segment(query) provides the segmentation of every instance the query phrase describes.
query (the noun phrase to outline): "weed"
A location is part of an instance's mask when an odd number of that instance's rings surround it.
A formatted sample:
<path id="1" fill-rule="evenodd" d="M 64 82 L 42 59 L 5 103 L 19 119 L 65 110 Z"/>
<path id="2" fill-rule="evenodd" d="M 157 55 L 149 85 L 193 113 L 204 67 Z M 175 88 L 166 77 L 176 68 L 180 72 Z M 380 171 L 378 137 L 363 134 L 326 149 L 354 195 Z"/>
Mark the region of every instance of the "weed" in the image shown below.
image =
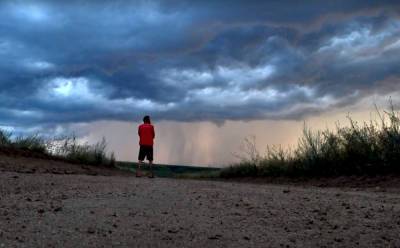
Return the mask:
<path id="1" fill-rule="evenodd" d="M 379 117 L 379 121 L 372 121 L 361 124 L 357 123 L 348 115 L 349 127 L 341 127 L 336 124 L 336 130 L 313 131 L 304 124 L 303 134 L 294 150 L 285 150 L 280 147 L 268 147 L 265 155 L 261 156 L 255 148 L 255 138 L 251 139 L 245 139 L 244 144 L 242 148 L 247 157 L 241 157 L 241 162 L 232 165 L 222 170 L 220 174 L 221 177 L 264 176 L 288 176 L 292 177 L 305 176 L 328 176 L 351 175 L 371 175 L 393 173 L 400 173 L 400 120 L 391 103 L 391 110 L 381 112 L 376 108 Z"/>

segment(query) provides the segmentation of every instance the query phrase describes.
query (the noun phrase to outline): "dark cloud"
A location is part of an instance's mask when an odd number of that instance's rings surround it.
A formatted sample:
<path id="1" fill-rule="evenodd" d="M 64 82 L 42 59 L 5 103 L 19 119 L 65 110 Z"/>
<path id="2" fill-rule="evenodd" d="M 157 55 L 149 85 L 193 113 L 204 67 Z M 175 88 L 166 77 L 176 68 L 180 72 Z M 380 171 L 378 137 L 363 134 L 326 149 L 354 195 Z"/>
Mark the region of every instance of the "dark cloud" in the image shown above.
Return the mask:
<path id="1" fill-rule="evenodd" d="M 300 119 L 307 115 L 315 115 L 334 108 L 354 103 L 373 94 L 383 94 L 400 90 L 398 79 L 400 75 L 400 5 L 394 1 L 309 1 L 300 3 L 292 1 L 229 1 L 162 1 L 1 1 L 0 8 L 0 126 L 48 127 L 59 124 L 82 123 L 98 120 L 132 120 L 148 112 L 157 119 L 187 121 L 207 120 L 221 123 L 226 120 L 273 119 Z"/>

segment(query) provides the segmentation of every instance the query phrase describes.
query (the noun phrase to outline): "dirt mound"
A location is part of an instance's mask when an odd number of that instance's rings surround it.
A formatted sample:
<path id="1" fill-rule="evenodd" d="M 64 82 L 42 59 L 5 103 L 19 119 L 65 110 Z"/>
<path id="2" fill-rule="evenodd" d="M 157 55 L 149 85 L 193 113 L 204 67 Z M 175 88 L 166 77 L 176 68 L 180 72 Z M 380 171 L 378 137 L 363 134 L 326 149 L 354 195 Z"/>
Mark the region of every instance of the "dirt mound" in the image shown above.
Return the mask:
<path id="1" fill-rule="evenodd" d="M 102 166 L 96 166 L 77 164 L 67 162 L 59 158 L 50 156 L 46 154 L 23 149 L 7 148 L 0 148 L 0 171 L 6 171 L 24 173 L 41 173 L 64 174 L 76 174 L 99 175 L 131 175 L 129 172 Z M 224 179 L 216 179 L 219 181 L 237 182 L 263 184 L 279 184 L 305 186 L 330 187 L 363 188 L 375 188 L 379 189 L 396 188 L 400 188 L 400 175 L 378 175 L 376 176 L 347 176 L 319 178 L 299 178 L 277 177 L 252 177 Z"/>
<path id="2" fill-rule="evenodd" d="M 0 155 L 10 156 L 17 157 L 23 157 L 38 158 L 47 159 L 51 159 L 53 158 L 49 155 L 42 152 L 38 152 L 26 149 L 19 149 L 12 147 L 0 147 Z"/>
<path id="3" fill-rule="evenodd" d="M 94 166 L 69 163 L 52 157 L 45 154 L 36 153 L 28 151 L 7 149 L 0 149 L 0 171 L 16 172 L 21 173 L 40 173 L 63 174 L 75 174 L 98 175 L 103 175 L 107 176 L 116 175 L 130 175 L 128 172 L 122 171 L 115 168 L 111 168 L 102 166 Z"/>

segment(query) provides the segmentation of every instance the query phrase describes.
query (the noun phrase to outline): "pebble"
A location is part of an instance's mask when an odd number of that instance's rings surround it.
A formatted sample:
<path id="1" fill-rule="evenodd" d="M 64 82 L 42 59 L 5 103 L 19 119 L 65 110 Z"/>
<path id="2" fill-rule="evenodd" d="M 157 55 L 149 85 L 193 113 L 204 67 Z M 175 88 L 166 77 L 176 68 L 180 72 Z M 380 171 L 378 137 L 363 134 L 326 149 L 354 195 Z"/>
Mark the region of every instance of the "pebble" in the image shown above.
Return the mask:
<path id="1" fill-rule="evenodd" d="M 58 212 L 62 210 L 62 207 L 57 207 L 52 211 L 57 212 Z"/>
<path id="2" fill-rule="evenodd" d="M 175 229 L 170 229 L 169 228 L 168 233 L 178 233 L 179 230 Z"/>
<path id="3" fill-rule="evenodd" d="M 344 240 L 341 238 L 335 238 L 334 240 L 337 242 L 342 242 Z"/>
<path id="4" fill-rule="evenodd" d="M 214 240 L 218 239 L 222 237 L 222 235 L 218 234 L 213 236 L 208 237 L 208 239 Z"/>

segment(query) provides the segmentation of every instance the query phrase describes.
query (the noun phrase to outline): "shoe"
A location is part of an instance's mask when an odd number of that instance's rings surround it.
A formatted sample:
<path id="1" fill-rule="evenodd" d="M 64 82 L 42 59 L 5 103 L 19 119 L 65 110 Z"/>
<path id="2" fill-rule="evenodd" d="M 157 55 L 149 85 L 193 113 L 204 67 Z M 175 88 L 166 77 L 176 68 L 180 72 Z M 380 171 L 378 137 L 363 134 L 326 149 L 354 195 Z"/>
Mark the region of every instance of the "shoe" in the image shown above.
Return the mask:
<path id="1" fill-rule="evenodd" d="M 153 175 L 155 174 L 151 174 L 147 177 L 152 178 L 156 177 Z"/>

